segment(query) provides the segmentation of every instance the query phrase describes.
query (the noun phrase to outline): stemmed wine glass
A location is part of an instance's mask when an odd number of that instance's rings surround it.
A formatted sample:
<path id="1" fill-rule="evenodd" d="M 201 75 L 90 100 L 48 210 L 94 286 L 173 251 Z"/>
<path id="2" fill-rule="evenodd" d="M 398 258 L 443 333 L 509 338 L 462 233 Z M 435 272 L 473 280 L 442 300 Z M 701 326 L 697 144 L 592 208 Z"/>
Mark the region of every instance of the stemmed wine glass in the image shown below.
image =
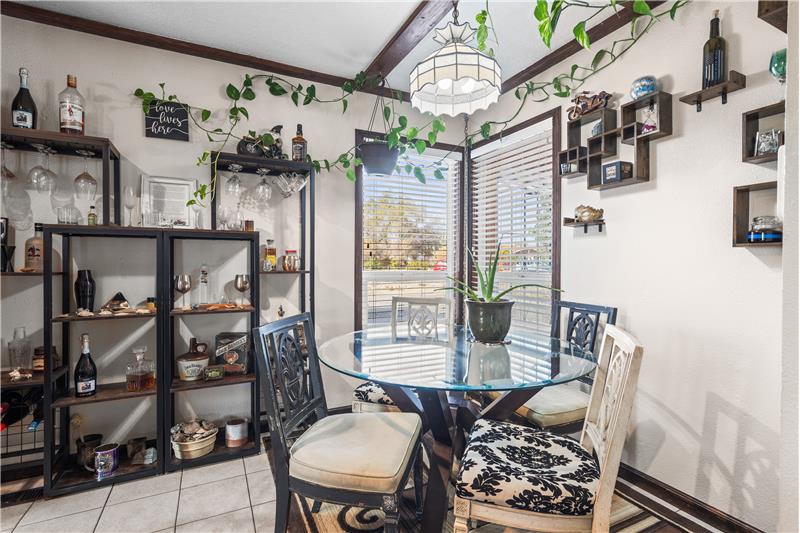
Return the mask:
<path id="1" fill-rule="evenodd" d="M 259 168 L 255 171 L 262 179 L 255 189 L 255 199 L 257 203 L 257 207 L 262 210 L 266 208 L 266 204 L 270 200 L 272 192 L 272 188 L 267 178 L 269 170 L 265 168 Z"/>
<path id="2" fill-rule="evenodd" d="M 236 274 L 234 281 L 234 288 L 241 293 L 242 293 L 240 307 L 244 307 L 244 293 L 249 290 L 250 286 L 250 276 L 245 274 Z"/>
<path id="3" fill-rule="evenodd" d="M 76 153 L 83 156 L 84 164 L 84 171 L 76 177 L 73 184 L 76 197 L 80 200 L 87 200 L 92 201 L 96 198 L 97 180 L 88 173 L 88 158 L 94 156 L 93 152 L 85 150 L 76 150 Z"/>
<path id="4" fill-rule="evenodd" d="M 46 192 L 51 193 L 56 188 L 58 175 L 50 169 L 50 156 L 56 152 L 51 148 L 45 146 L 44 153 L 45 167 L 44 172 L 40 175 L 37 186 L 37 190 L 40 192 Z"/>
<path id="5" fill-rule="evenodd" d="M 231 212 L 230 208 L 226 207 L 221 207 L 218 213 L 218 222 L 221 230 L 225 230 L 230 229 L 229 226 L 231 216 Z"/>
<path id="6" fill-rule="evenodd" d="M 2 169 L 0 173 L 0 178 L 2 181 L 2 195 L 5 197 L 9 192 L 11 185 L 17 182 L 17 177 L 6 165 L 6 149 L 12 149 L 14 147 L 4 142 L 0 146 L 2 146 Z"/>
<path id="7" fill-rule="evenodd" d="M 136 195 L 134 189 L 130 186 L 126 186 L 123 190 L 123 202 L 125 207 L 128 214 L 128 227 L 132 226 L 132 213 L 134 208 L 136 204 Z"/>
<path id="8" fill-rule="evenodd" d="M 39 190 L 40 182 L 45 172 L 45 168 L 43 165 L 46 154 L 47 147 L 44 145 L 35 143 L 30 145 L 37 150 L 41 156 L 41 162 L 30 169 L 27 175 L 28 181 L 26 185 L 27 188 Z"/>
<path id="9" fill-rule="evenodd" d="M 185 301 L 186 297 L 185 295 L 191 290 L 192 286 L 192 280 L 190 274 L 180 274 L 175 277 L 175 290 L 182 294 L 181 304 L 181 308 L 186 308 Z"/>
<path id="10" fill-rule="evenodd" d="M 233 173 L 227 180 L 225 184 L 225 192 L 235 197 L 238 202 L 241 192 L 241 180 L 238 174 L 243 168 L 241 165 L 235 164 L 228 165 L 228 170 Z"/>

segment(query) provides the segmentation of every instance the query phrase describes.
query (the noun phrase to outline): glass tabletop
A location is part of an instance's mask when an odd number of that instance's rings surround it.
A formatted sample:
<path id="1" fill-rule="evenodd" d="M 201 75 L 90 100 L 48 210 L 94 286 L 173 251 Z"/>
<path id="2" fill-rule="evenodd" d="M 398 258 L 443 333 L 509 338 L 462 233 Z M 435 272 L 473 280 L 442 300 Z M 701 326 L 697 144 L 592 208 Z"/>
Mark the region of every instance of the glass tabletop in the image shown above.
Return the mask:
<path id="1" fill-rule="evenodd" d="M 569 342 L 529 332 L 509 334 L 507 344 L 486 344 L 470 341 L 468 333 L 463 326 L 455 326 L 449 335 L 441 334 L 439 339 L 404 337 L 393 338 L 389 326 L 352 332 L 330 339 L 319 347 L 319 357 L 323 364 L 338 372 L 357 378 L 406 387 L 462 391 L 501 391 L 546 386 L 571 381 L 591 373 L 597 365 L 594 355 Z"/>

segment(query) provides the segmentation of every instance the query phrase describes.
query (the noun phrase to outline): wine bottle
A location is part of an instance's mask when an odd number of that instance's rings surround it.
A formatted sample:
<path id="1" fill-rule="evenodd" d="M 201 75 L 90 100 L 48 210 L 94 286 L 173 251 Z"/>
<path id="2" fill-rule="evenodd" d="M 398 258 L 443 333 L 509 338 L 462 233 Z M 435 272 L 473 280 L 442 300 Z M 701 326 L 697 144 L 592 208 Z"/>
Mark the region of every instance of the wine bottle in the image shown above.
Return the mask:
<path id="1" fill-rule="evenodd" d="M 727 59 L 726 42 L 720 35 L 720 27 L 719 10 L 715 10 L 714 15 L 710 23 L 710 36 L 703 49 L 703 67 L 702 88 L 705 89 L 726 81 L 727 71 Z"/>
<path id="2" fill-rule="evenodd" d="M 23 67 L 19 69 L 20 87 L 11 105 L 12 117 L 12 125 L 19 128 L 34 129 L 37 127 L 37 108 L 28 88 L 28 70 Z"/>
<path id="3" fill-rule="evenodd" d="M 75 397 L 86 397 L 95 395 L 97 387 L 97 371 L 96 366 L 90 354 L 89 339 L 89 335 L 85 333 L 81 335 L 81 355 L 78 361 L 74 372 L 75 392 Z"/>

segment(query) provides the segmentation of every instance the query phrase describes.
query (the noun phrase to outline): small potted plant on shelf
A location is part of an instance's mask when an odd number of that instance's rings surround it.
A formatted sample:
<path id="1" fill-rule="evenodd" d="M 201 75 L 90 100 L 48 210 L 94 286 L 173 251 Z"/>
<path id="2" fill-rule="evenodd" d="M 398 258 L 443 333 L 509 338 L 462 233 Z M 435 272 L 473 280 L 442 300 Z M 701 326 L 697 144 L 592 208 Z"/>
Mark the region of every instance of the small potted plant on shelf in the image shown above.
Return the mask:
<path id="1" fill-rule="evenodd" d="M 552 287 L 532 283 L 515 285 L 495 294 L 495 283 L 500 253 L 501 242 L 498 242 L 496 250 L 489 258 L 489 266 L 487 270 L 481 268 L 472 251 L 468 250 L 478 275 L 478 286 L 476 291 L 466 283 L 453 277 L 447 277 L 456 284 L 451 287 L 447 287 L 437 290 L 453 290 L 465 296 L 468 313 L 468 323 L 470 331 L 476 341 L 484 343 L 503 343 L 511 325 L 511 310 L 515 302 L 502 297 L 517 289 L 525 287 L 536 287 L 553 291 L 562 291 Z"/>

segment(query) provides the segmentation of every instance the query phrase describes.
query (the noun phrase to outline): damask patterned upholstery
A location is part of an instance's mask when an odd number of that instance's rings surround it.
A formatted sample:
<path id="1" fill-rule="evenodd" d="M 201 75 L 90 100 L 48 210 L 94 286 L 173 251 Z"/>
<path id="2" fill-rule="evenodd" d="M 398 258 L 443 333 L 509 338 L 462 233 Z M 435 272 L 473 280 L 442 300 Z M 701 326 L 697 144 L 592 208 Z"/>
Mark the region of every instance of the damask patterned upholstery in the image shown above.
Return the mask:
<path id="1" fill-rule="evenodd" d="M 462 498 L 521 510 L 560 515 L 587 515 L 592 513 L 600 473 L 596 461 L 578 442 L 571 438 L 504 422 L 481 419 L 474 425 L 461 463 L 456 486 L 456 494 Z"/>
<path id="2" fill-rule="evenodd" d="M 370 381 L 366 381 L 354 389 L 353 393 L 353 397 L 355 401 L 385 405 L 394 406 L 395 404 L 380 384 Z"/>

